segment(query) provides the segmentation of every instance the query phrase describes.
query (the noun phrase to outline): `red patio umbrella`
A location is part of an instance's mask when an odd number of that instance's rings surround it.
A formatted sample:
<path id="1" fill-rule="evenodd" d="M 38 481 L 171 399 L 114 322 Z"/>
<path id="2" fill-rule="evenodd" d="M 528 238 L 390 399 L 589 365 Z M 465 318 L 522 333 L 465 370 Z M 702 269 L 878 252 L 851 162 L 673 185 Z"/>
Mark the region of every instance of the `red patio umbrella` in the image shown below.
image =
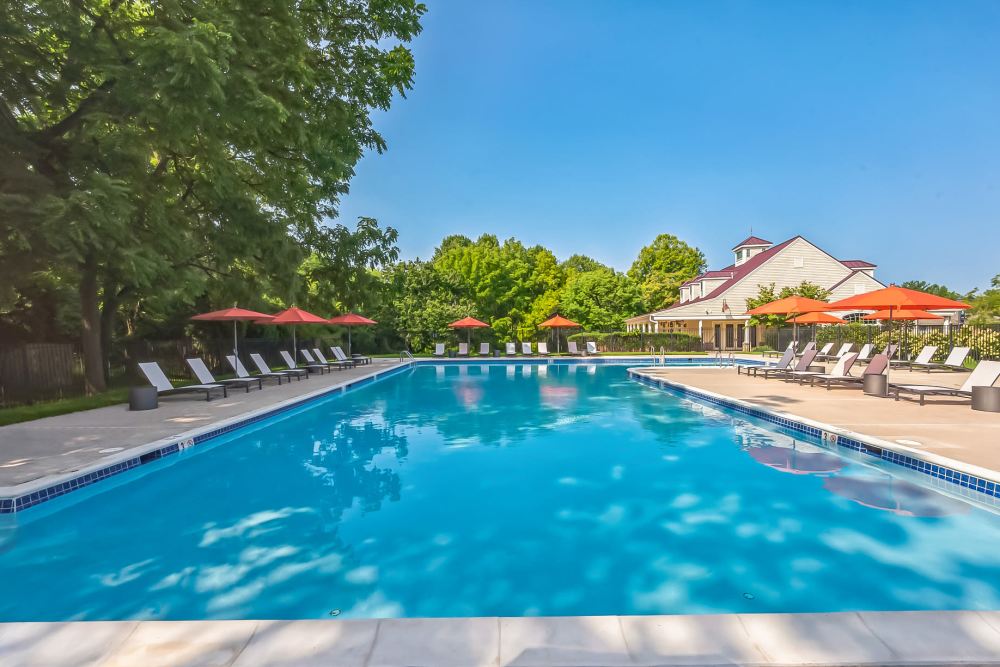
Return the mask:
<path id="1" fill-rule="evenodd" d="M 460 319 L 449 324 L 448 327 L 454 329 L 458 329 L 463 328 L 467 330 L 467 340 L 469 345 L 471 345 L 471 329 L 478 328 L 490 327 L 487 323 L 481 321 L 470 316 Z"/>
<path id="2" fill-rule="evenodd" d="M 330 318 L 327 323 L 331 324 L 348 327 L 348 356 L 352 354 L 351 328 L 355 326 L 369 326 L 377 324 L 377 322 L 368 318 L 352 312 Z"/>
<path id="3" fill-rule="evenodd" d="M 328 324 L 328 320 L 308 312 L 296 307 L 291 307 L 277 314 L 267 321 L 262 323 L 277 325 L 287 325 L 292 327 L 293 335 L 293 349 L 292 353 L 293 359 L 297 361 L 297 349 L 296 326 L 300 324 Z"/>
<path id="4" fill-rule="evenodd" d="M 890 476 L 878 479 L 847 476 L 827 477 L 823 483 L 825 489 L 865 507 L 886 511 L 902 516 L 917 517 L 938 517 L 953 514 L 965 514 L 970 510 L 967 504 L 931 490 L 903 480 L 894 479 Z"/>
<path id="5" fill-rule="evenodd" d="M 557 314 L 537 326 L 541 328 L 551 328 L 555 329 L 580 327 L 580 325 L 558 314 Z M 557 332 L 556 338 L 557 344 L 557 354 L 560 352 L 560 340 Z"/>
<path id="6" fill-rule="evenodd" d="M 794 295 L 767 303 L 747 311 L 748 315 L 784 315 L 793 317 L 804 314 L 829 310 L 825 302 L 800 296 Z M 797 329 L 798 323 L 793 319 L 793 337 L 797 343 L 798 338 Z"/>
<path id="7" fill-rule="evenodd" d="M 813 312 L 797 316 L 789 320 L 795 324 L 844 324 L 847 322 L 841 318 L 821 312 Z"/>
<path id="8" fill-rule="evenodd" d="M 894 318 L 894 313 L 903 310 L 943 310 L 966 309 L 971 306 L 965 303 L 927 293 L 900 287 L 895 285 L 850 297 L 829 304 L 824 310 L 842 311 L 857 310 L 887 310 L 889 327 L 888 336 L 888 342 L 891 346 L 892 330 L 892 322 Z M 888 376 L 889 370 L 887 366 L 886 375 Z"/>
<path id="9" fill-rule="evenodd" d="M 233 321 L 233 330 L 234 356 L 238 357 L 238 348 L 237 323 L 241 321 L 253 321 L 258 322 L 271 320 L 272 316 L 254 311 L 240 308 L 234 307 L 192 316 L 190 319 L 194 321 Z"/>

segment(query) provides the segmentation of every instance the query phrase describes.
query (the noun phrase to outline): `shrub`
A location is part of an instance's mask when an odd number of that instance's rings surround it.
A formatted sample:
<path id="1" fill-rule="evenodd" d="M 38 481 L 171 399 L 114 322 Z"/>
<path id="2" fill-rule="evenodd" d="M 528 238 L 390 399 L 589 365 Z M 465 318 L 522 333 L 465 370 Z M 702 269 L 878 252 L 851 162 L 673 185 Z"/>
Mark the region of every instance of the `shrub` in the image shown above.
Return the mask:
<path id="1" fill-rule="evenodd" d="M 610 333 L 598 332 L 583 332 L 569 336 L 568 340 L 581 342 L 590 341 L 596 342 L 599 350 L 603 352 L 646 352 L 652 347 L 658 351 L 661 347 L 670 352 L 704 352 L 704 344 L 698 335 L 679 333 L 663 333 L 617 332 Z"/>

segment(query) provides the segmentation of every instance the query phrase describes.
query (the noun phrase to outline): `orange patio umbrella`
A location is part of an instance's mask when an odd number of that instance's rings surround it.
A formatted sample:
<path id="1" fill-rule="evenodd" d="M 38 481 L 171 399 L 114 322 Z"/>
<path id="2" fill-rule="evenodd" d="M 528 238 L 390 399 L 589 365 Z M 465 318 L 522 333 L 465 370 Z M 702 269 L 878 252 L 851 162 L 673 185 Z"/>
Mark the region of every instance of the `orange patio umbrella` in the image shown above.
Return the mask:
<path id="1" fill-rule="evenodd" d="M 923 310 L 911 309 L 894 311 L 886 310 L 881 310 L 861 318 L 862 320 L 875 321 L 887 320 L 891 319 L 912 321 L 926 319 L 943 319 L 943 316 L 928 312 Z"/>
<path id="2" fill-rule="evenodd" d="M 971 306 L 962 302 L 931 294 L 893 285 L 882 289 L 846 298 L 829 304 L 825 310 L 841 311 L 858 310 L 888 310 L 888 342 L 891 346 L 892 324 L 896 312 L 907 310 L 943 310 L 966 309 Z M 886 375 L 890 371 L 887 366 Z"/>
<path id="3" fill-rule="evenodd" d="M 328 320 L 293 306 L 277 314 L 270 319 L 261 323 L 277 325 L 287 325 L 292 327 L 293 337 L 293 349 L 292 353 L 293 359 L 297 361 L 297 349 L 296 326 L 302 324 L 328 324 Z"/>
<path id="4" fill-rule="evenodd" d="M 330 318 L 327 322 L 331 324 L 348 327 L 348 356 L 352 354 L 351 328 L 355 326 L 369 326 L 377 324 L 377 322 L 368 318 L 352 312 Z"/>
<path id="5" fill-rule="evenodd" d="M 467 344 L 471 345 L 471 330 L 475 328 L 480 328 L 489 327 L 488 324 L 479 320 L 469 316 L 450 323 L 447 327 L 454 329 L 461 329 L 463 328 L 467 330 Z"/>
<path id="6" fill-rule="evenodd" d="M 748 315 L 782 315 L 795 317 L 804 314 L 829 310 L 827 302 L 794 295 L 767 303 L 747 311 Z M 793 320 L 794 332 L 793 336 L 796 342 L 798 338 L 797 329 L 798 323 Z"/>
<path id="7" fill-rule="evenodd" d="M 558 330 L 558 329 L 579 327 L 580 325 L 558 314 L 557 314 L 537 326 L 541 328 L 550 328 Z M 557 346 L 557 355 L 560 351 L 560 340 L 557 332 L 556 338 Z"/>
<path id="8" fill-rule="evenodd" d="M 201 314 L 193 316 L 190 319 L 194 321 L 231 321 L 233 324 L 233 341 L 234 345 L 233 352 L 238 360 L 238 350 L 237 323 L 241 321 L 253 321 L 257 322 L 270 321 L 272 316 L 254 311 L 244 309 L 234 306 L 234 307 Z"/>
<path id="9" fill-rule="evenodd" d="M 822 312 L 813 312 L 797 316 L 788 321 L 797 324 L 845 324 L 847 320 Z"/>

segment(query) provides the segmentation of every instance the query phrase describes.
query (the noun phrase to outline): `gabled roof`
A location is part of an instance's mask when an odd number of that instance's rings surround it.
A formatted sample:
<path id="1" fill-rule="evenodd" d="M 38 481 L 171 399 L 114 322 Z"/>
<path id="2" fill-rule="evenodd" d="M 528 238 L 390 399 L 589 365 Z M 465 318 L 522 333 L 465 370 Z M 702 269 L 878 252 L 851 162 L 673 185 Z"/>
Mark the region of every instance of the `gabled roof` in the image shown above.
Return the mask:
<path id="1" fill-rule="evenodd" d="M 877 265 L 871 263 L 864 260 L 841 260 L 841 263 L 845 266 L 852 269 L 873 268 L 877 268 Z"/>
<path id="2" fill-rule="evenodd" d="M 852 269 L 851 273 L 827 289 L 827 290 L 831 292 L 860 273 L 876 283 L 885 286 L 881 282 L 858 269 Z"/>
<path id="3" fill-rule="evenodd" d="M 683 306 L 687 306 L 714 298 L 726 291 L 776 254 L 802 236 L 795 236 L 778 245 L 774 246 L 755 255 L 741 265 L 729 267 L 724 270 L 711 273 L 727 273 L 731 276 L 723 283 L 704 296 L 689 300 L 682 303 L 678 302 L 662 310 L 666 311 Z"/>
<path id="4" fill-rule="evenodd" d="M 742 247 L 749 246 L 754 246 L 771 245 L 771 242 L 751 235 L 732 249 L 735 250 Z"/>

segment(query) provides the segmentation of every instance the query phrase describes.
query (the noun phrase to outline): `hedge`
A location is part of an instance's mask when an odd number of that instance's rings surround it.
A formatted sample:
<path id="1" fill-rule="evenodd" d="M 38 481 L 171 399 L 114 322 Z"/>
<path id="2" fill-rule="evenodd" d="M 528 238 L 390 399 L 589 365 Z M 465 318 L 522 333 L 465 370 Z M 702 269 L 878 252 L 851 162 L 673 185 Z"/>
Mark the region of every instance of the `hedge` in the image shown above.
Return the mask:
<path id="1" fill-rule="evenodd" d="M 604 332 L 583 332 L 570 335 L 567 340 L 581 342 L 594 341 L 601 352 L 647 352 L 651 347 L 658 351 L 661 347 L 666 351 L 673 352 L 704 352 L 704 344 L 698 335 L 680 333 Z"/>

